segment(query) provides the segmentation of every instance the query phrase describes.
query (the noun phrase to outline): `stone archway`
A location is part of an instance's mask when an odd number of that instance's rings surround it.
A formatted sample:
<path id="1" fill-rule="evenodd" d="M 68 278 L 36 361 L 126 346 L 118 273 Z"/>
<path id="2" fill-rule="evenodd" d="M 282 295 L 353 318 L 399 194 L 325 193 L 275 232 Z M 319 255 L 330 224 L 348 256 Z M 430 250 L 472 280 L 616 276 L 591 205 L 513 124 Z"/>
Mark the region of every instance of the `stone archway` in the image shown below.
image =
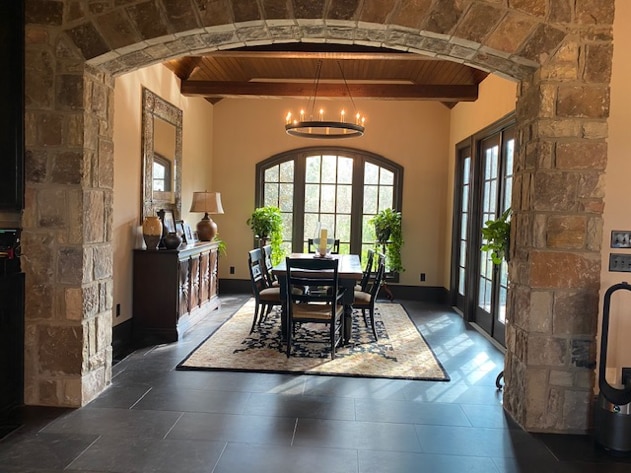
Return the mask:
<path id="1" fill-rule="evenodd" d="M 113 77 L 170 58 L 214 49 L 288 41 L 337 42 L 386 47 L 451 58 L 521 82 L 517 110 L 520 148 L 515 165 L 513 256 L 511 266 L 510 322 L 507 339 L 505 408 L 525 429 L 539 431 L 583 431 L 588 427 L 592 385 L 598 300 L 603 193 L 600 183 L 606 166 L 606 141 L 612 46 L 613 1 L 519 0 L 507 7 L 496 1 L 410 1 L 362 2 L 358 0 L 232 0 L 135 0 L 95 2 L 27 0 L 26 72 L 27 202 L 22 221 L 27 282 L 26 403 L 78 407 L 96 396 L 110 381 L 112 285 L 111 223 L 113 162 L 112 123 Z"/>

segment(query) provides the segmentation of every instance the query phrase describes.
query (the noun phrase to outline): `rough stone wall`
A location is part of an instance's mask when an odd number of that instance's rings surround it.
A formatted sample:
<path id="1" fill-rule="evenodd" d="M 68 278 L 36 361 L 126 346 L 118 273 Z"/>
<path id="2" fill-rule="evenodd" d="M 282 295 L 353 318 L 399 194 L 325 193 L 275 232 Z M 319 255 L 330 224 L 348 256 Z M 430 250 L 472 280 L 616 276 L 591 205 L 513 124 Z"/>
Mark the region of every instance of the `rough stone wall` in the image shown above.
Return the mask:
<path id="1" fill-rule="evenodd" d="M 22 218 L 23 234 L 23 268 L 26 273 L 25 403 L 39 405 L 78 406 L 93 398 L 106 387 L 111 378 L 111 355 L 112 263 L 111 238 L 113 174 L 113 78 L 88 66 L 63 33 L 52 8 L 61 3 L 43 2 L 39 24 L 27 24 L 26 41 L 25 126 L 26 160 L 26 207 Z M 31 10 L 30 21 L 37 20 Z"/>
<path id="2" fill-rule="evenodd" d="M 522 82 L 517 112 L 521 145 L 515 163 L 515 192 L 513 196 L 514 246 L 510 273 L 511 287 L 508 312 L 505 401 L 506 408 L 528 431 L 583 432 L 590 427 L 596 353 L 595 337 L 598 317 L 603 200 L 604 196 L 602 180 L 607 160 L 607 120 L 609 113 L 609 84 L 611 75 L 613 2 L 593 2 L 588 12 L 586 2 L 578 2 L 572 16 L 577 22 L 568 26 L 570 33 L 560 48 L 531 79 Z"/>
<path id="3" fill-rule="evenodd" d="M 174 57 L 216 49 L 290 41 L 343 43 L 386 47 L 453 59 L 522 82 L 518 104 L 519 152 L 515 168 L 515 206 L 508 335 L 505 403 L 507 411 L 529 430 L 564 431 L 583 430 L 588 422 L 597 311 L 600 239 L 603 190 L 600 183 L 606 163 L 606 125 L 611 54 L 612 0 L 403 0 L 372 1 L 346 0 L 26 0 L 27 32 L 27 207 L 23 220 L 27 282 L 27 400 L 28 404 L 82 405 L 109 383 L 111 361 L 109 352 L 111 304 L 112 77 Z"/>

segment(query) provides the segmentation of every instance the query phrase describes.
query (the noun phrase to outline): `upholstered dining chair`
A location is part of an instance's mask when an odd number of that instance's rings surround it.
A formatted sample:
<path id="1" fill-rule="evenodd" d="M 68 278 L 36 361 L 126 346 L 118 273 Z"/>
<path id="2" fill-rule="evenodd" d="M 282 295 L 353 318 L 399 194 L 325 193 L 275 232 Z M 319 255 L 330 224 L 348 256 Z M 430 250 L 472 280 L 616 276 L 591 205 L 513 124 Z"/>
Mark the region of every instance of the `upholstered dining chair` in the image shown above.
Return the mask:
<path id="1" fill-rule="evenodd" d="M 316 251 L 316 246 L 314 243 L 314 239 L 310 237 L 307 241 L 307 242 L 308 253 L 315 253 Z M 339 254 L 340 248 L 340 240 L 338 239 L 334 239 L 331 254 Z"/>
<path id="2" fill-rule="evenodd" d="M 367 315 L 369 313 L 372 331 L 376 341 L 378 340 L 375 323 L 375 319 L 374 315 L 375 311 L 375 303 L 385 275 L 385 255 L 377 252 L 377 270 L 369 288 L 364 291 L 355 291 L 354 296 L 353 309 L 361 309 L 366 326 L 368 326 Z"/>
<path id="3" fill-rule="evenodd" d="M 329 342 L 331 359 L 335 358 L 336 349 L 343 339 L 343 330 L 344 308 L 343 299 L 344 289 L 339 287 L 338 270 L 338 259 L 300 258 L 294 258 L 286 257 L 287 311 L 286 355 L 290 357 L 294 340 L 297 325 L 304 323 L 323 324 L 328 330 L 328 337 L 324 336 L 325 330 L 318 333 L 319 338 L 300 339 L 301 342 Z M 302 288 L 314 287 L 318 287 L 318 291 L 301 291 Z"/>
<path id="4" fill-rule="evenodd" d="M 250 333 L 252 333 L 256 325 L 261 323 L 263 319 L 267 316 L 274 306 L 282 306 L 280 286 L 272 287 L 268 287 L 264 274 L 264 267 L 262 255 L 262 251 L 259 247 L 248 252 L 248 263 L 253 295 L 255 299 L 255 309 Z"/>

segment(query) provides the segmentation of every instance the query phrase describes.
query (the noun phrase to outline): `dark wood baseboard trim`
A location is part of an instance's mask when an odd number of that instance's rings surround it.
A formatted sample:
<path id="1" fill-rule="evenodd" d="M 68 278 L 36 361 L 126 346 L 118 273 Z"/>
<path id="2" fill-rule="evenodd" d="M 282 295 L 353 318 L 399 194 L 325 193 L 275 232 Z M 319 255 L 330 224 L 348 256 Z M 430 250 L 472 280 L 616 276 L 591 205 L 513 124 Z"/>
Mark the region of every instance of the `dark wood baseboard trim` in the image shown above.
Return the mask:
<path id="1" fill-rule="evenodd" d="M 449 300 L 449 291 L 443 287 L 431 286 L 409 286 L 389 284 L 387 285 L 392 294 L 394 302 L 398 299 L 410 300 L 441 304 L 448 304 Z"/>
<path id="2" fill-rule="evenodd" d="M 252 285 L 250 280 L 231 279 L 219 279 L 219 294 L 239 294 L 252 294 Z"/>
<path id="3" fill-rule="evenodd" d="M 129 319 L 113 327 L 112 332 L 112 354 L 113 364 L 119 362 L 129 354 L 134 351 L 133 332 L 133 319 Z"/>

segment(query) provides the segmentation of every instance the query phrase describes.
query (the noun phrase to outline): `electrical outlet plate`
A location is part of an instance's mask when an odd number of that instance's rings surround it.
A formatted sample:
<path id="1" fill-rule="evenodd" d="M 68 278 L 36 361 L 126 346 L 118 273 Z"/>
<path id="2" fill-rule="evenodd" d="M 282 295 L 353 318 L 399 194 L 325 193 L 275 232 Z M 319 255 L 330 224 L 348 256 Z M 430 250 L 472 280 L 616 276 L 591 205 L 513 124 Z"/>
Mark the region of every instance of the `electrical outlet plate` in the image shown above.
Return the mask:
<path id="1" fill-rule="evenodd" d="M 631 231 L 613 230 L 611 233 L 611 242 L 610 244 L 611 248 L 631 248 Z"/>
<path id="2" fill-rule="evenodd" d="M 616 272 L 631 272 L 631 254 L 610 253 L 609 258 L 609 271 Z"/>

